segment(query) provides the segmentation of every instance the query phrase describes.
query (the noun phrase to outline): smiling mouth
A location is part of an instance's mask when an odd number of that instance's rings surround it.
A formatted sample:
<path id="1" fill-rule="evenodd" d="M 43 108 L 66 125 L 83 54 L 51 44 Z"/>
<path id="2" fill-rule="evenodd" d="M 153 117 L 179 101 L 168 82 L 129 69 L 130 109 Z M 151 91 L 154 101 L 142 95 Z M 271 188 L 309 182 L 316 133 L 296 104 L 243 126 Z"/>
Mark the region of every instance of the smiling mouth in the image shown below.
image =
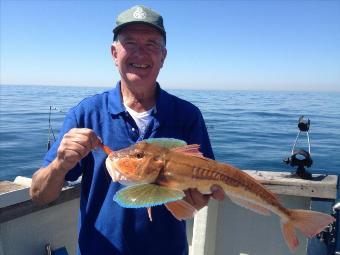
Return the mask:
<path id="1" fill-rule="evenodd" d="M 148 64 L 141 64 L 131 63 L 130 66 L 136 68 L 142 69 L 146 69 L 152 66 Z"/>

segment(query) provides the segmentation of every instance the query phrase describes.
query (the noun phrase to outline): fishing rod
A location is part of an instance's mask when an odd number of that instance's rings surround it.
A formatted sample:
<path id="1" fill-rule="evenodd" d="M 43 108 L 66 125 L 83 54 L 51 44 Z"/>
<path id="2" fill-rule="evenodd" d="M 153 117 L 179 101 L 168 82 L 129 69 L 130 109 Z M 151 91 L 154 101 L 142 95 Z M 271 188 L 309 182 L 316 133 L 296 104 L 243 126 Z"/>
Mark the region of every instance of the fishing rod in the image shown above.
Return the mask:
<path id="1" fill-rule="evenodd" d="M 63 113 L 62 109 L 53 106 L 49 106 L 49 110 L 48 123 L 48 134 L 47 149 L 48 151 L 51 147 L 51 139 L 53 136 L 53 143 L 54 141 L 55 143 L 56 139 L 52 125 L 51 120 L 52 110 L 55 111 L 62 113 Z"/>

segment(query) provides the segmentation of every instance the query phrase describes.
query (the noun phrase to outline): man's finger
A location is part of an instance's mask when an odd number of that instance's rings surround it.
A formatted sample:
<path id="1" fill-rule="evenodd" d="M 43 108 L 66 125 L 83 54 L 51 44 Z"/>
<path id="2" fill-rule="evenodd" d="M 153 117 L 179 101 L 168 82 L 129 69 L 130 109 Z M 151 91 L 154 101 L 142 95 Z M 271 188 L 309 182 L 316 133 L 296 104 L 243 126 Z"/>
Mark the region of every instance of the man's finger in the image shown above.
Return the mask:
<path id="1" fill-rule="evenodd" d="M 212 193 L 212 197 L 217 200 L 221 201 L 225 199 L 225 193 L 223 189 L 218 185 L 213 185 L 211 188 Z"/>
<path id="2" fill-rule="evenodd" d="M 210 198 L 210 195 L 204 195 L 200 193 L 197 189 L 189 189 L 185 191 L 186 196 L 185 199 L 186 201 L 198 210 L 207 205 Z"/>

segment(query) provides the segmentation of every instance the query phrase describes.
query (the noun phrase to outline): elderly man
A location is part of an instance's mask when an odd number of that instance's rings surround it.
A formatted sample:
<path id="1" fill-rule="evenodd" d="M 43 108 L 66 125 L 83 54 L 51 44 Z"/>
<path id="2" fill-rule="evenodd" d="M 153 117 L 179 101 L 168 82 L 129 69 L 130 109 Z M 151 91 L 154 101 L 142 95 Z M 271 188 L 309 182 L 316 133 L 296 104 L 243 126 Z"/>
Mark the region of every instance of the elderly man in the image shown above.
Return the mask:
<path id="1" fill-rule="evenodd" d="M 144 6 L 135 6 L 123 12 L 117 17 L 113 43 L 111 49 L 113 60 L 119 71 L 121 79 L 112 90 L 85 99 L 69 111 L 65 118 L 59 137 L 45 157 L 44 166 L 32 176 L 31 198 L 39 203 L 47 203 L 56 199 L 60 194 L 64 181 L 73 181 L 82 175 L 79 222 L 78 254 L 143 254 L 152 255 L 167 254 L 176 255 L 188 253 L 185 222 L 176 220 L 164 206 L 158 206 L 153 209 L 153 222 L 149 220 L 145 209 L 130 209 L 122 208 L 111 199 L 122 186 L 111 181 L 104 164 L 106 156 L 101 150 L 92 150 L 101 145 L 101 140 L 113 150 L 124 148 L 138 141 L 152 137 L 169 137 L 184 140 L 189 144 L 200 144 L 202 151 L 206 157 L 214 158 L 204 121 L 198 107 L 165 92 L 156 81 L 159 72 L 163 65 L 167 54 L 166 46 L 166 34 L 161 15 Z M 207 204 L 209 196 L 200 194 L 197 190 L 187 190 L 185 200 L 198 210 Z M 219 187 L 214 187 L 213 196 L 222 200 L 223 195 Z"/>

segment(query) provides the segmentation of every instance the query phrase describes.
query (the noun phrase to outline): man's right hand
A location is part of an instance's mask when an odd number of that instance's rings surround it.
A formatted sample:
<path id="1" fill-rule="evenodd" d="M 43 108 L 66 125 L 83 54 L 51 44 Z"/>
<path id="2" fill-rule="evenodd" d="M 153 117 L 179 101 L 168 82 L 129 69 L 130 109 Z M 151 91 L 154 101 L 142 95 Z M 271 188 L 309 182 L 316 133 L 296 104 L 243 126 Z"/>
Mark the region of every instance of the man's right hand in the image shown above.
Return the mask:
<path id="1" fill-rule="evenodd" d="M 102 142 L 101 141 L 94 132 L 93 130 L 85 128 L 74 128 L 67 132 L 64 136 L 59 146 L 57 153 L 56 161 L 57 167 L 65 172 L 67 172 L 71 169 L 83 158 L 88 155 L 91 150 L 96 148 L 100 146 Z"/>
<path id="2" fill-rule="evenodd" d="M 30 190 L 30 195 L 34 201 L 40 204 L 45 204 L 57 199 L 62 189 L 65 180 L 65 176 L 70 169 L 71 169 L 93 149 L 101 145 L 101 141 L 91 129 L 81 128 L 74 128 L 64 135 L 58 149 L 56 158 L 46 167 L 44 167 L 35 172 L 32 177 L 32 184 Z"/>

